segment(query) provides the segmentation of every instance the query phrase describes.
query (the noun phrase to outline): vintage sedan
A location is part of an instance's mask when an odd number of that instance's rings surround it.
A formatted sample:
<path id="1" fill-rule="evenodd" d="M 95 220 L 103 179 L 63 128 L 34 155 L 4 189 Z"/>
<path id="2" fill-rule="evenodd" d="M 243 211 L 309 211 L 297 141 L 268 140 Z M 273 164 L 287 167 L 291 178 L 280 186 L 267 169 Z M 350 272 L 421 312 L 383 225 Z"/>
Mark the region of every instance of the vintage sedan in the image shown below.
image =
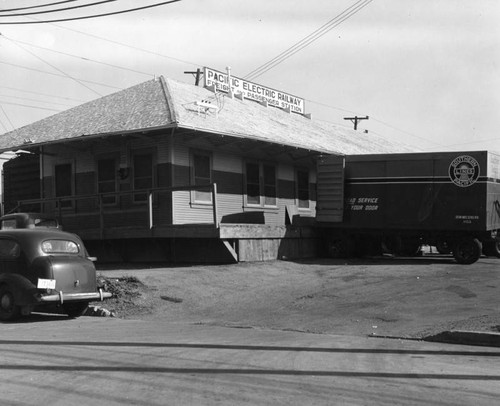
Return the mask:
<path id="1" fill-rule="evenodd" d="M 37 228 L 45 228 L 62 229 L 57 219 L 51 216 L 40 213 L 11 213 L 0 217 L 0 229 L 4 230 L 5 229 L 30 228 L 30 229 Z"/>
<path id="2" fill-rule="evenodd" d="M 0 230 L 0 320 L 5 321 L 13 320 L 23 315 L 28 315 L 33 311 L 64 313 L 71 317 L 77 317 L 84 313 L 90 301 L 101 301 L 112 296 L 109 292 L 105 292 L 97 287 L 96 270 L 91 258 L 89 258 L 83 243 L 79 237 L 73 234 L 48 228 L 46 229 L 24 229 Z"/>

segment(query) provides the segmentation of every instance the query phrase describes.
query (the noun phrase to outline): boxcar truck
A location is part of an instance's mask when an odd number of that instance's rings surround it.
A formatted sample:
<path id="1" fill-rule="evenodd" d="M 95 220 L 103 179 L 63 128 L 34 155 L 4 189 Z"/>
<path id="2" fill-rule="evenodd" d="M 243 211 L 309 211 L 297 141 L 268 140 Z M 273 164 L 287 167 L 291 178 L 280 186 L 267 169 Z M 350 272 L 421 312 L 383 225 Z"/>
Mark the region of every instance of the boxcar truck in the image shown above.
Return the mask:
<path id="1" fill-rule="evenodd" d="M 452 253 L 458 263 L 469 264 L 476 262 L 481 255 L 500 257 L 500 155 L 485 151 L 471 152 L 446 152 L 334 156 L 322 156 L 318 162 L 316 221 L 328 254 L 334 257 L 346 257 L 358 255 L 373 255 L 390 252 L 396 255 L 415 255 L 421 252 L 421 245 L 434 246 L 441 253 Z"/>

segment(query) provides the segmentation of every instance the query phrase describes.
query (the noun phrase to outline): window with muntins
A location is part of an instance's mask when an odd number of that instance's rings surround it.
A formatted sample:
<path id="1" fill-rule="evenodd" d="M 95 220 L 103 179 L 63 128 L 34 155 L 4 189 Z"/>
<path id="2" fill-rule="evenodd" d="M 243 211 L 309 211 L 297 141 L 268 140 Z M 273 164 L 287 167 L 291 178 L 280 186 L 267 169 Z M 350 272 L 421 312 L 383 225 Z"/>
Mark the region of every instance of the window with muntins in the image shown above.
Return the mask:
<path id="1" fill-rule="evenodd" d="M 97 173 L 98 189 L 98 193 L 103 194 L 116 192 L 116 181 L 117 173 L 116 160 L 113 158 L 104 158 L 98 160 L 97 165 Z M 101 201 L 105 204 L 116 204 L 116 196 L 112 195 L 104 195 Z"/>
<path id="2" fill-rule="evenodd" d="M 202 153 L 196 152 L 192 154 L 192 183 L 196 186 L 210 185 L 212 182 L 211 157 L 209 153 Z M 201 188 L 203 189 L 195 190 L 193 194 L 194 198 L 194 202 L 203 203 L 211 203 L 212 197 L 211 190 L 208 188 Z"/>
<path id="3" fill-rule="evenodd" d="M 259 165 L 254 163 L 246 163 L 246 184 L 247 204 L 252 205 L 260 205 L 260 174 Z"/>
<path id="4" fill-rule="evenodd" d="M 246 202 L 248 205 L 269 206 L 275 207 L 277 203 L 277 190 L 276 167 L 272 165 L 249 162 L 246 165 Z"/>
<path id="5" fill-rule="evenodd" d="M 277 189 L 276 184 L 276 167 L 269 165 L 263 165 L 264 193 L 264 206 L 276 206 L 277 199 L 276 198 L 277 195 L 276 190 Z"/>
<path id="6" fill-rule="evenodd" d="M 310 206 L 309 178 L 309 171 L 305 170 L 297 170 L 296 174 L 297 180 L 297 194 L 298 206 L 299 208 L 308 209 Z"/>
<path id="7" fill-rule="evenodd" d="M 133 182 L 134 190 L 145 190 L 153 188 L 153 157 L 151 153 L 143 153 L 141 154 L 135 154 L 133 157 Z M 134 194 L 134 202 L 142 202 L 147 200 L 148 196 L 145 192 L 144 194 Z"/>
<path id="8" fill-rule="evenodd" d="M 55 179 L 55 197 L 63 197 L 72 196 L 73 192 L 73 184 L 72 163 L 66 163 L 64 164 L 59 164 L 55 165 L 54 169 Z M 72 200 L 65 200 L 61 202 L 61 207 L 72 207 Z"/>

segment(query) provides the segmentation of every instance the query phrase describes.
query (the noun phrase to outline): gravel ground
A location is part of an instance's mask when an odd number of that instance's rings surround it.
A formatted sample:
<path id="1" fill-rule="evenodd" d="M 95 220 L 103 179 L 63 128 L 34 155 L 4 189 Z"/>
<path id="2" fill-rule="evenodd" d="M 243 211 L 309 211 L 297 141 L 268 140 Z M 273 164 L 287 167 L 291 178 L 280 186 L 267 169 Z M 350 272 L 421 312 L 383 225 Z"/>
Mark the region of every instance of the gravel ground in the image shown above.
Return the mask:
<path id="1" fill-rule="evenodd" d="M 139 266 L 99 267 L 99 279 L 115 297 L 100 305 L 117 317 L 230 326 L 242 328 L 260 328 L 336 334 L 393 336 L 418 338 L 453 329 L 500 332 L 500 313 L 498 303 L 500 284 L 499 259 L 483 258 L 477 263 L 469 266 L 458 265 L 449 257 L 427 256 L 413 259 L 382 258 L 346 261 L 320 260 L 296 262 L 278 261 L 211 266 Z"/>

